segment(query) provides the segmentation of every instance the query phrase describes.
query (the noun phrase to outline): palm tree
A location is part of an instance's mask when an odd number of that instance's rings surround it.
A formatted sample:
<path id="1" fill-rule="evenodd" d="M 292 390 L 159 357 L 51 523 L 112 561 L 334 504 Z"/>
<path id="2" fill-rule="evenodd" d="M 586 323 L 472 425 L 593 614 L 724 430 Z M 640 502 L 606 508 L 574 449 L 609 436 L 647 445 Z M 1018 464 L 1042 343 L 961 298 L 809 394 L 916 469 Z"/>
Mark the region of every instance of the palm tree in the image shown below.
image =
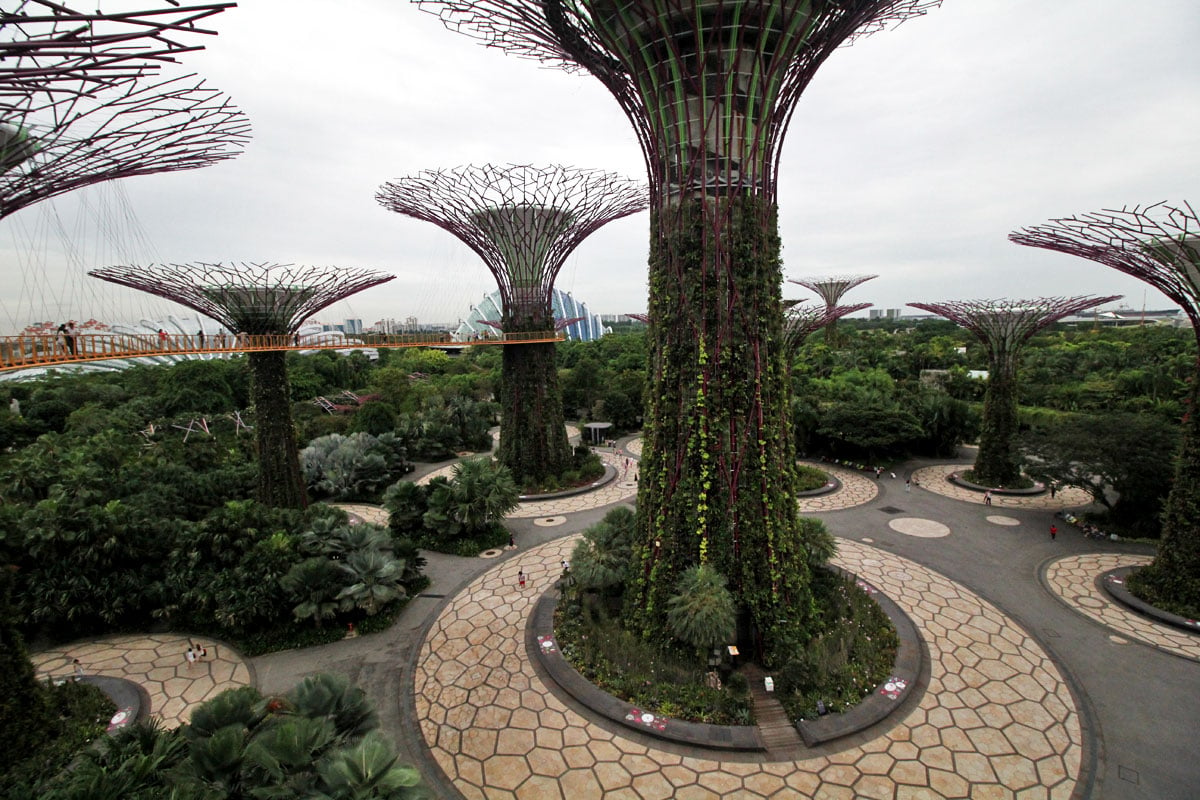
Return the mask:
<path id="1" fill-rule="evenodd" d="M 736 634 L 736 608 L 733 596 L 726 587 L 726 578 L 708 564 L 699 564 L 688 569 L 680 577 L 677 593 L 668 600 L 667 622 L 668 628 L 676 638 L 697 648 L 702 657 L 710 649 L 731 641 Z"/>
<path id="2" fill-rule="evenodd" d="M 451 509 L 452 516 L 463 526 L 468 535 L 481 531 L 500 521 L 519 504 L 519 493 L 511 472 L 508 468 L 486 457 L 463 460 L 455 468 L 452 482 Z"/>
<path id="3" fill-rule="evenodd" d="M 337 598 L 343 611 L 357 607 L 363 609 L 370 616 L 376 614 L 381 606 L 406 594 L 401 582 L 403 575 L 403 562 L 385 555 L 376 548 L 352 550 L 344 561 L 338 563 L 338 567 L 355 581 L 338 592 Z"/>
<path id="4" fill-rule="evenodd" d="M 314 556 L 294 565 L 281 580 L 281 586 L 292 598 L 299 600 L 292 611 L 297 620 L 313 619 L 317 627 L 321 627 L 322 620 L 333 617 L 339 605 L 335 597 L 343 587 L 341 572 L 334 563 L 324 557 Z"/>

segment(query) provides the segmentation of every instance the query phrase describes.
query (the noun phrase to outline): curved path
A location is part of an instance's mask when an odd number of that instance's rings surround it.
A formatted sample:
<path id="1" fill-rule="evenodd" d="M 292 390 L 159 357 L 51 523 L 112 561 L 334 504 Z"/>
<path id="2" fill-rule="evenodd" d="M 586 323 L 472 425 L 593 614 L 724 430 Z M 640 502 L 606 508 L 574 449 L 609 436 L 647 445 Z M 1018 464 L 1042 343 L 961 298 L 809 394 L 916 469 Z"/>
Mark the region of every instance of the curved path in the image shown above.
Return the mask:
<path id="1" fill-rule="evenodd" d="M 506 517 L 524 519 L 554 517 L 591 510 L 636 498 L 638 486 L 634 481 L 638 465 L 632 461 L 626 466 L 626 459 L 606 450 L 596 450 L 596 454 L 606 466 L 617 470 L 617 477 L 594 491 L 552 499 L 522 502 Z M 420 477 L 415 483 L 423 485 L 438 476 L 450 477 L 456 465 L 452 464 L 432 471 Z"/>
<path id="2" fill-rule="evenodd" d="M 836 491 L 821 495 L 798 498 L 799 509 L 803 513 L 815 513 L 847 509 L 868 503 L 875 499 L 880 493 L 879 482 L 890 481 L 890 478 L 875 479 L 866 477 L 862 472 L 829 465 L 827 463 L 806 461 L 801 463 L 815 467 L 834 476 L 840 481 L 841 485 Z"/>
<path id="3" fill-rule="evenodd" d="M 992 507 L 1055 510 L 1092 505 L 1093 499 L 1086 491 L 1073 487 L 1065 487 L 1056 491 L 1055 497 L 1051 498 L 1049 492 L 1033 495 L 1012 495 L 992 494 Z M 984 493 L 961 486 L 949 480 L 949 474 L 971 468 L 969 464 L 941 464 L 923 467 L 914 471 L 912 475 L 919 482 L 917 488 L 962 501 L 984 504 Z"/>
<path id="4" fill-rule="evenodd" d="M 143 686 L 150 698 L 150 714 L 172 728 L 188 721 L 195 706 L 228 689 L 254 684 L 254 676 L 247 662 L 228 645 L 209 639 L 167 633 L 111 636 L 93 640 L 84 640 L 30 654 L 39 678 L 61 678 L 73 675 L 73 659 L 79 659 L 85 674 L 124 678 Z M 204 645 L 208 658 L 193 665 L 187 663 L 185 653 L 192 642 Z"/>
<path id="5" fill-rule="evenodd" d="M 1069 606 L 1107 627 L 1144 643 L 1187 658 L 1200 661 L 1200 636 L 1153 621 L 1132 611 L 1114 600 L 1096 584 L 1098 577 L 1109 570 L 1127 566 L 1141 566 L 1151 562 L 1150 557 L 1113 553 L 1090 553 L 1056 560 L 1045 569 L 1046 585 Z"/>
<path id="6" fill-rule="evenodd" d="M 840 540 L 838 563 L 879 586 L 910 614 L 924 635 L 932 660 L 929 686 L 916 708 L 884 735 L 836 753 L 783 762 L 718 760 L 609 731 L 568 707 L 537 678 L 524 650 L 524 626 L 535 599 L 554 581 L 576 538 L 570 537 L 544 544 L 488 571 L 455 597 L 436 619 L 421 649 L 414 677 L 416 712 L 424 738 L 439 766 L 467 798 L 592 798 L 611 794 L 634 798 L 814 796 L 824 798 L 890 797 L 1003 797 L 1021 790 L 1021 797 L 1069 798 L 1079 774 L 1082 742 L 1079 721 L 1069 689 L 1047 654 L 1012 620 L 967 589 L 918 564 L 855 542 Z M 516 585 L 518 568 L 529 577 L 523 590 Z"/>

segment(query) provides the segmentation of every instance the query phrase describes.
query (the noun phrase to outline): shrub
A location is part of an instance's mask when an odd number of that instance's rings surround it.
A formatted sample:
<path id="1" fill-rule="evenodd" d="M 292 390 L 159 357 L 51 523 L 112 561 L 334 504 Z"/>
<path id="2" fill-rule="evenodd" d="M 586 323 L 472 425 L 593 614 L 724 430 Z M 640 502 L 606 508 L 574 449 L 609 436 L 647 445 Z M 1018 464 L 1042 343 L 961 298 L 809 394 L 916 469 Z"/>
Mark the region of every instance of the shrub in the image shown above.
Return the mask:
<path id="1" fill-rule="evenodd" d="M 829 475 L 824 471 L 808 465 L 797 465 L 797 473 L 796 490 L 802 492 L 807 491 L 811 491 L 824 487 L 829 480 Z"/>

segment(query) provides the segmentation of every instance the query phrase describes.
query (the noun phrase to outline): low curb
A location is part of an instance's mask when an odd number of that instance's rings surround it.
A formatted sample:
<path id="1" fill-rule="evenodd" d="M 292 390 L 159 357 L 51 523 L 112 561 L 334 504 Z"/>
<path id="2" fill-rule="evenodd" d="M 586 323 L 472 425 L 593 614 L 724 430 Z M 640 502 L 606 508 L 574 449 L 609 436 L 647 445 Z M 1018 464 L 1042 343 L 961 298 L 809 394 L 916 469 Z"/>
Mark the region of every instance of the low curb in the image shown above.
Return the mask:
<path id="1" fill-rule="evenodd" d="M 525 630 L 525 649 L 557 686 L 586 708 L 615 724 L 674 743 L 720 751 L 767 752 L 756 726 L 723 726 L 689 722 L 640 713 L 632 704 L 604 692 L 577 672 L 562 655 L 553 634 L 553 622 L 559 596 L 557 591 L 547 591 L 536 603 Z M 796 727 L 806 746 L 811 747 L 855 734 L 877 725 L 903 704 L 917 687 L 924 660 L 920 636 L 915 624 L 894 601 L 863 580 L 855 578 L 857 584 L 875 600 L 891 620 L 896 630 L 899 645 L 891 676 L 854 707 L 844 713 L 830 714 L 797 723 Z M 854 578 L 853 573 L 831 566 L 839 574 Z"/>
<path id="2" fill-rule="evenodd" d="M 1190 619 L 1164 610 L 1147 603 L 1134 595 L 1126 588 L 1125 579 L 1139 567 L 1123 566 L 1102 573 L 1096 577 L 1096 585 L 1115 601 L 1135 612 L 1162 624 L 1200 635 L 1200 620 Z"/>

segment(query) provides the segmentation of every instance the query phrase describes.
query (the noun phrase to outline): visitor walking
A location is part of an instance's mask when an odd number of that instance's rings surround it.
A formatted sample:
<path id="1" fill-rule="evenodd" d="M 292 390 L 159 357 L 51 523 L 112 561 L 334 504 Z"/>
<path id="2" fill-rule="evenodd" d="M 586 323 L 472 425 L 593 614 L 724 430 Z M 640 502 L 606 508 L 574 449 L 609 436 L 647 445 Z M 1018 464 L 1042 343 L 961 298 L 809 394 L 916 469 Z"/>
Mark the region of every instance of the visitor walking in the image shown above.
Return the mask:
<path id="1" fill-rule="evenodd" d="M 1056 538 L 1057 533 L 1057 529 L 1056 525 L 1052 524 L 1049 530 L 1051 540 L 1054 541 Z"/>
<path id="2" fill-rule="evenodd" d="M 197 334 L 199 345 L 199 349 L 203 349 L 205 344 L 205 334 L 202 328 L 198 330 Z"/>
<path id="3" fill-rule="evenodd" d="M 196 660 L 196 653 L 190 645 L 187 649 L 185 656 L 187 663 L 189 671 L 191 670 Z"/>
<path id="4" fill-rule="evenodd" d="M 992 494 L 990 490 L 985 492 L 984 499 L 984 503 L 987 507 L 992 505 Z"/>
<path id="5" fill-rule="evenodd" d="M 910 479 L 906 479 L 905 484 L 905 489 L 906 493 L 911 491 L 911 481 Z"/>
<path id="6" fill-rule="evenodd" d="M 526 576 L 523 570 L 519 569 L 518 574 L 518 580 L 519 588 L 525 588 L 526 584 Z"/>
<path id="7" fill-rule="evenodd" d="M 160 349 L 164 350 L 168 349 L 168 335 L 163 328 L 158 328 L 157 335 Z"/>

